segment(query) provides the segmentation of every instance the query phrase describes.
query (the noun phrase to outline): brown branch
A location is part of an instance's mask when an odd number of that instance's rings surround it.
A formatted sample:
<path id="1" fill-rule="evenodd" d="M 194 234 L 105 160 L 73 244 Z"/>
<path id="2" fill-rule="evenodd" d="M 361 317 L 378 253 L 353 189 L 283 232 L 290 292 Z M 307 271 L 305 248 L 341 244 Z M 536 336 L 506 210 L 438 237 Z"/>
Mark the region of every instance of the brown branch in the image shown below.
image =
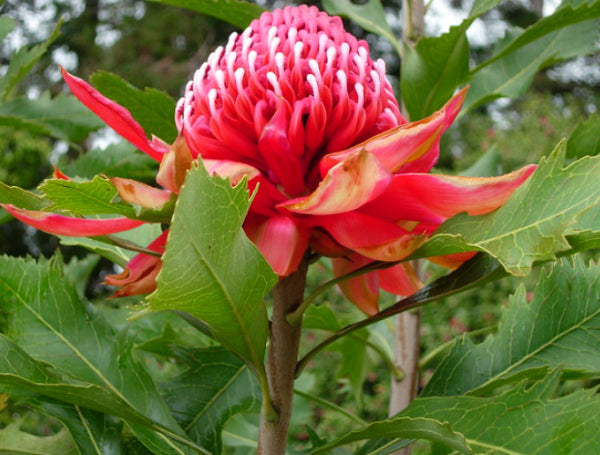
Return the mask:
<path id="1" fill-rule="evenodd" d="M 308 262 L 308 258 L 304 258 L 296 272 L 280 281 L 273 290 L 274 303 L 269 350 L 266 370 L 271 398 L 271 406 L 276 412 L 275 419 L 263 414 L 261 418 L 257 454 L 264 455 L 285 454 L 293 396 L 293 389 L 298 353 L 301 328 L 301 324 L 293 326 L 288 323 L 287 316 L 297 308 L 303 300 Z"/>

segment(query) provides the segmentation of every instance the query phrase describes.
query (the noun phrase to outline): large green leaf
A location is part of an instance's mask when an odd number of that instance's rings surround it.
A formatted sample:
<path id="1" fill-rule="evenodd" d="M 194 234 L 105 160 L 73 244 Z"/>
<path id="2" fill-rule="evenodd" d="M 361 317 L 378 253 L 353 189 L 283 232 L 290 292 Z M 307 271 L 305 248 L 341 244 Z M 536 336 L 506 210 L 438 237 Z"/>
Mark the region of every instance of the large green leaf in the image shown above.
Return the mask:
<path id="1" fill-rule="evenodd" d="M 51 44 L 57 39 L 60 34 L 60 28 L 64 20 L 60 20 L 52 32 L 50 36 L 45 42 L 31 47 L 32 48 L 23 47 L 13 53 L 9 60 L 10 62 L 4 74 L 0 79 L 0 100 L 4 100 L 8 99 L 15 86 L 19 83 L 46 52 Z M 7 23 L 5 19 L 2 27 L 3 31 L 7 31 Z"/>
<path id="2" fill-rule="evenodd" d="M 265 9 L 256 4 L 241 0 L 150 0 L 156 2 L 192 10 L 203 14 L 208 15 L 229 23 L 240 28 L 246 28 L 252 20 L 258 18 Z"/>
<path id="3" fill-rule="evenodd" d="M 401 45 L 388 24 L 384 10 L 380 0 L 370 0 L 357 4 L 349 0 L 323 0 L 323 8 L 331 15 L 343 16 L 350 19 L 366 30 L 385 37 L 394 47 L 400 56 L 402 53 Z"/>
<path id="4" fill-rule="evenodd" d="M 589 20 L 568 26 L 547 34 L 521 47 L 516 48 L 491 64 L 471 72 L 469 79 L 470 89 L 467 94 L 462 114 L 484 103 L 500 97 L 518 97 L 525 93 L 537 72 L 551 64 L 580 55 L 584 55 L 595 51 L 595 42 L 598 35 L 598 28 L 596 20 Z M 517 39 L 512 35 L 506 37 L 504 41 L 509 43 Z"/>
<path id="5" fill-rule="evenodd" d="M 169 95 L 156 89 L 146 88 L 143 92 L 116 75 L 106 72 L 98 72 L 91 76 L 91 82 L 102 94 L 128 109 L 137 122 L 142 126 L 148 135 L 152 134 L 169 143 L 173 142 L 177 135 L 177 131 L 174 120 L 175 102 Z"/>
<path id="6" fill-rule="evenodd" d="M 519 377 L 524 371 L 531 375 L 531 369 L 555 368 L 561 366 L 571 376 L 600 377 L 600 347 L 597 342 L 600 337 L 600 265 L 592 263 L 586 267 L 581 259 L 575 259 L 574 264 L 564 260 L 552 267 L 550 274 L 543 275 L 535 290 L 532 301 L 528 304 L 525 291 L 522 287 L 511 299 L 509 308 L 505 311 L 497 333 L 478 345 L 474 345 L 469 337 L 460 338 L 438 368 L 423 392 L 423 396 L 472 393 L 477 394 Z"/>
<path id="7" fill-rule="evenodd" d="M 123 418 L 127 421 L 141 441 L 157 454 L 189 453 L 185 446 L 174 442 L 162 433 L 167 433 L 189 445 L 194 445 L 179 427 L 143 366 L 133 355 L 132 340 L 125 332 L 116 332 L 94 308 L 80 300 L 74 284 L 65 276 L 57 259 L 38 262 L 14 258 L 0 257 L 0 309 L 8 315 L 6 333 L 11 339 L 0 337 L 0 383 L 5 389 L 27 391 Z"/>
<path id="8" fill-rule="evenodd" d="M 335 441 L 317 453 L 324 453 L 326 449 L 353 441 L 375 437 L 403 437 L 406 433 L 407 422 L 418 421 L 430 422 L 428 427 L 414 436 L 443 444 L 461 453 L 486 453 L 519 455 L 564 454 L 591 454 L 596 452 L 600 442 L 600 399 L 594 390 L 582 390 L 560 398 L 552 399 L 561 371 L 555 371 L 530 386 L 528 382 L 524 382 L 496 397 L 471 397 L 465 396 L 418 398 L 399 416 L 385 421 L 374 423 Z M 446 454 L 452 452 L 438 447 L 433 453 Z"/>
<path id="9" fill-rule="evenodd" d="M 26 129 L 37 133 L 50 135 L 64 141 L 78 143 L 87 137 L 89 133 L 104 126 L 103 122 L 71 95 L 62 93 L 52 99 L 47 91 L 34 100 L 22 97 L 13 99 L 0 105 L 0 125 Z"/>
<path id="10" fill-rule="evenodd" d="M 568 251 L 573 247 L 565 237 L 581 228 L 600 232 L 600 220 L 596 220 L 595 225 L 577 226 L 578 217 L 600 202 L 600 157 L 584 157 L 564 168 L 565 144 L 561 143 L 549 157 L 543 159 L 535 173 L 522 185 L 518 188 L 504 205 L 490 214 L 470 217 L 463 213 L 450 219 L 439 228 L 436 233 L 413 257 L 426 257 L 472 250 L 485 252 L 498 259 L 509 273 L 519 275 L 527 274 L 533 263 L 551 260 L 559 253 Z"/>
<path id="11" fill-rule="evenodd" d="M 158 289 L 148 297 L 151 310 L 163 310 L 167 309 L 187 312 L 208 326 L 213 337 L 238 355 L 260 374 L 264 370 L 263 363 L 268 327 L 266 310 L 263 298 L 278 279 L 263 257 L 245 235 L 242 225 L 250 203 L 245 180 L 233 188 L 228 180 L 210 177 L 203 166 L 194 166 L 188 174 L 177 201 L 161 270 L 157 280 Z"/>
<path id="12" fill-rule="evenodd" d="M 439 37 L 426 37 L 419 40 L 415 48 L 405 45 L 404 59 L 401 71 L 401 94 L 403 102 L 413 120 L 421 119 L 431 114 L 442 106 L 451 97 L 458 85 L 466 79 L 469 69 L 469 47 L 465 32 L 475 18 L 465 20 L 460 26 L 450 28 L 449 32 Z"/>
<path id="13" fill-rule="evenodd" d="M 175 353 L 178 357 L 183 358 L 190 367 L 185 373 L 161 385 L 167 402 L 184 429 L 194 440 L 215 454 L 220 454 L 222 450 L 221 430 L 234 414 L 259 411 L 261 396 L 260 387 L 246 365 L 230 352 L 222 348 L 195 350 L 176 348 Z"/>

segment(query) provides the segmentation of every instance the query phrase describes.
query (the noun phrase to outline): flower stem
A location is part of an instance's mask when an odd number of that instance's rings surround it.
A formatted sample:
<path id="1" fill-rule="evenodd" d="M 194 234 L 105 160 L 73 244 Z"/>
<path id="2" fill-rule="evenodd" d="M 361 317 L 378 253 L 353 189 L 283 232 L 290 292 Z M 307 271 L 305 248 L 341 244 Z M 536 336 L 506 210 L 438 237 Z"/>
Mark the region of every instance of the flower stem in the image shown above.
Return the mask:
<path id="1" fill-rule="evenodd" d="M 266 370 L 270 399 L 270 403 L 263 403 L 263 411 L 261 418 L 257 453 L 260 455 L 285 454 L 293 396 L 293 389 L 298 353 L 301 330 L 301 323 L 293 326 L 288 323 L 287 316 L 301 304 L 304 295 L 308 258 L 304 258 L 297 271 L 280 281 L 273 290 L 273 313 L 271 325 L 271 333 Z M 269 400 L 269 395 L 263 399 Z M 271 409 L 275 412 L 265 412 Z"/>

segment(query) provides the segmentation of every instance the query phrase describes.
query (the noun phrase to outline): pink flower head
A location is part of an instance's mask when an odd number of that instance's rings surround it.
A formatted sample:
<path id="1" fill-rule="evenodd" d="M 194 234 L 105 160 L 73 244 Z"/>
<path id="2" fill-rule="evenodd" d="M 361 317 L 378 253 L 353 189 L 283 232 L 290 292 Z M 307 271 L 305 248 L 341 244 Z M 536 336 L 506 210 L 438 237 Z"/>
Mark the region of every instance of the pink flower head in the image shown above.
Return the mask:
<path id="1" fill-rule="evenodd" d="M 400 113 L 394 93 L 385 75 L 385 63 L 370 59 L 368 45 L 346 32 L 339 17 L 331 17 L 314 7 L 297 6 L 265 13 L 240 34 L 232 34 L 226 46 L 216 49 L 194 75 L 177 106 L 175 119 L 180 135 L 170 148 L 154 137 L 151 141 L 127 110 L 103 96 L 85 82 L 64 72 L 64 77 L 74 94 L 118 133 L 162 164 L 156 180 L 169 192 L 177 193 L 193 160 L 200 159 L 210 173 L 230 178 L 233 184 L 245 176 L 251 191 L 258 187 L 243 228 L 280 277 L 292 273 L 308 250 L 332 258 L 337 277 L 375 260 L 394 262 L 409 256 L 445 219 L 458 213 L 483 214 L 498 208 L 535 169 L 531 165 L 508 175 L 486 179 L 428 174 L 438 158 L 440 136 L 452 124 L 462 105 L 466 90 L 460 91 L 438 111 L 426 119 L 407 123 Z M 412 293 L 421 285 L 410 267 L 402 264 L 348 280 L 341 285 L 342 291 L 368 315 L 377 311 L 379 288 L 401 295 Z M 134 259 L 123 275 L 109 279 L 114 283 L 127 287 L 124 294 L 150 291 L 161 264 L 157 258 Z M 166 199 L 168 195 L 129 183 L 116 185 L 120 193 L 131 187 L 135 198 L 149 204 Z M 163 252 L 165 233 L 150 246 L 153 251 Z M 440 259 L 447 265 L 456 266 L 468 256 Z"/>

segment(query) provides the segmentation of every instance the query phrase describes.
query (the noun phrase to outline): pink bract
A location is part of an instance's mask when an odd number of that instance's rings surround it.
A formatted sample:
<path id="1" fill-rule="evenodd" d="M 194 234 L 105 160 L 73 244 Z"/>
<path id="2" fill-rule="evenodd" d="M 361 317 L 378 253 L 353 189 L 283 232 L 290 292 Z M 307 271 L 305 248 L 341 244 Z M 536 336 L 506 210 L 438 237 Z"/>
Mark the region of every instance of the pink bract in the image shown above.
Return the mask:
<path id="1" fill-rule="evenodd" d="M 535 170 L 533 165 L 504 176 L 486 179 L 428 174 L 438 159 L 440 137 L 453 122 L 462 106 L 466 91 L 460 91 L 438 111 L 424 119 L 409 123 L 402 117 L 390 83 L 386 79 L 384 62 L 370 59 L 368 45 L 346 32 L 339 17 L 332 17 L 314 7 L 295 6 L 264 13 L 240 34 L 232 34 L 226 46 L 216 49 L 194 75 L 176 109 L 175 119 L 180 137 L 169 147 L 157 138 L 150 139 L 126 109 L 106 98 L 85 82 L 63 71 L 64 78 L 74 94 L 118 133 L 162 164 L 157 179 L 167 192 L 177 193 L 193 160 L 201 160 L 210 173 L 231 178 L 234 183 L 246 175 L 250 190 L 259 187 L 244 225 L 247 234 L 281 278 L 293 272 L 307 251 L 333 257 L 334 273 L 339 276 L 375 260 L 396 262 L 411 254 L 445 219 L 458 213 L 483 214 L 498 208 Z M 409 266 L 402 264 L 348 280 L 341 287 L 343 293 L 368 314 L 377 312 L 379 288 L 405 296 L 422 286 Z M 128 286 L 120 291 L 122 295 L 151 291 L 161 263 L 155 257 L 134 258 L 124 276 L 108 278 L 110 282 Z M 156 194 L 156 205 L 169 195 L 125 182 L 118 182 L 139 192 L 132 199 L 150 205 Z M 166 237 L 164 233 L 150 248 L 161 253 Z M 455 266 L 468 257 L 464 255 L 445 262 Z"/>

